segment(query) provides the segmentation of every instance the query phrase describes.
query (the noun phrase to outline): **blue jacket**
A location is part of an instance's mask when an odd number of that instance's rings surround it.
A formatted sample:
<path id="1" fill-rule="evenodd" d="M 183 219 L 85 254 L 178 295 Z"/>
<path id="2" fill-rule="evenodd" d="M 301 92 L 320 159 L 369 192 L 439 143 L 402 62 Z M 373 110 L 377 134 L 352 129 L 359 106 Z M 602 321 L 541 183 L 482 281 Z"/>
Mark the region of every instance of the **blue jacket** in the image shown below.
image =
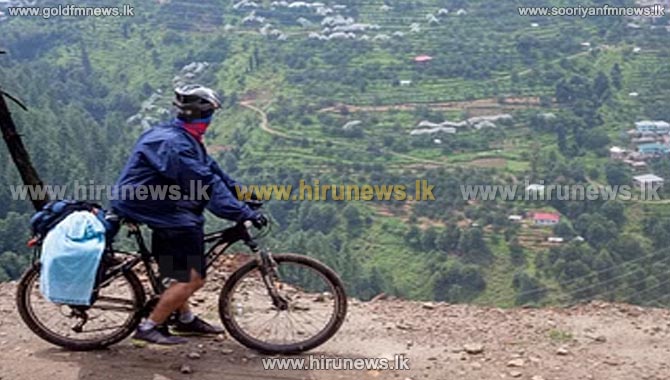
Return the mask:
<path id="1" fill-rule="evenodd" d="M 155 228 L 190 227 L 203 225 L 204 221 L 203 213 L 205 208 L 219 217 L 239 222 L 244 220 L 253 219 L 257 214 L 244 203 L 238 200 L 236 196 L 235 186 L 239 184 L 221 170 L 219 166 L 207 153 L 203 145 L 194 138 L 180 125 L 180 120 L 175 120 L 153 127 L 142 134 L 135 146 L 129 159 L 116 184 L 111 207 L 121 216 L 131 218 Z M 148 196 L 136 191 L 139 184 L 156 189 L 153 197 L 150 188 Z M 207 196 L 202 196 L 203 191 L 198 189 L 208 185 Z M 155 197 L 159 190 L 167 193 L 161 197 Z"/>

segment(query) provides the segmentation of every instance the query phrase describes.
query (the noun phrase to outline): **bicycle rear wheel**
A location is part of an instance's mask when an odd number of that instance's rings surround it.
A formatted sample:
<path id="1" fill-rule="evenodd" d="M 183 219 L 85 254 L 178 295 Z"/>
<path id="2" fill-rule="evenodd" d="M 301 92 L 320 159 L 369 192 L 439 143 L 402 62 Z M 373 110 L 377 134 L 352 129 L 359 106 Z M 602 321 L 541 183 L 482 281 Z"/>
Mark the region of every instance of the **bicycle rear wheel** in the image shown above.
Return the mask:
<path id="1" fill-rule="evenodd" d="M 143 286 L 134 272 L 128 271 L 113 280 L 106 286 L 98 291 L 98 295 L 93 305 L 89 307 L 72 306 L 52 303 L 43 297 L 39 289 L 40 264 L 36 263 L 24 273 L 19 283 L 16 298 L 17 307 L 21 317 L 26 324 L 36 335 L 53 344 L 72 350 L 82 351 L 100 349 L 121 341 L 132 333 L 141 320 L 141 311 L 145 301 L 145 294 Z"/>
<path id="2" fill-rule="evenodd" d="M 345 319 L 347 306 L 347 300 L 343 284 L 335 272 L 320 262 L 309 257 L 291 254 L 281 254 L 273 256 L 277 266 L 273 282 L 278 293 L 288 302 L 288 306 L 284 311 L 274 305 L 261 276 L 258 260 L 254 260 L 244 265 L 231 275 L 221 292 L 219 302 L 219 311 L 222 322 L 232 337 L 242 344 L 252 349 L 267 353 L 284 354 L 302 352 L 312 349 L 324 343 L 338 331 Z"/>

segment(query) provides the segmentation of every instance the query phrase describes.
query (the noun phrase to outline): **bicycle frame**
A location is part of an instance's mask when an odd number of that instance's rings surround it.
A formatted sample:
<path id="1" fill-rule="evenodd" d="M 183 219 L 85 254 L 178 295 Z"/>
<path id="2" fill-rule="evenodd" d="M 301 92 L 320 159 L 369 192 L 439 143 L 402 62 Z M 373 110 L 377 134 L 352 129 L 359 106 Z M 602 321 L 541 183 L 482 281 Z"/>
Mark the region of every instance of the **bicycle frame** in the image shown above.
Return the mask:
<path id="1" fill-rule="evenodd" d="M 112 268 L 98 287 L 103 287 L 125 272 L 131 270 L 141 263 L 143 263 L 153 291 L 155 295 L 159 295 L 165 290 L 165 286 L 159 279 L 158 275 L 151 266 L 154 256 L 145 243 L 141 230 L 138 224 L 125 222 L 127 228 L 129 237 L 133 237 L 139 250 L 135 252 L 115 250 L 110 242 L 106 249 L 106 253 L 111 254 L 118 253 L 136 257 L 125 261 Z M 206 270 L 208 270 L 217 259 L 231 246 L 240 241 L 244 242 L 254 253 L 259 253 L 263 263 L 272 263 L 272 261 L 270 253 L 260 248 L 249 233 L 246 225 L 242 223 L 238 224 L 220 231 L 205 234 L 204 240 L 205 244 L 215 243 L 205 252 L 206 262 Z"/>

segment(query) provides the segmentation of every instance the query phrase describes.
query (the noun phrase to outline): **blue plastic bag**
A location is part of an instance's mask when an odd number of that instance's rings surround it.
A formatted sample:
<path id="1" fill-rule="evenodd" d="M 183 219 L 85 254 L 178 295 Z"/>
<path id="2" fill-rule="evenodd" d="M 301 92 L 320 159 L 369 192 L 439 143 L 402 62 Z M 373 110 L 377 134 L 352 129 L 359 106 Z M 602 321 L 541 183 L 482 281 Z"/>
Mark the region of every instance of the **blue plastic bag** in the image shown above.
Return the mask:
<path id="1" fill-rule="evenodd" d="M 96 275 L 105 247 L 105 227 L 98 217 L 89 211 L 78 211 L 72 213 L 54 227 L 46 236 L 42 245 L 41 260 L 40 289 L 44 297 L 51 302 L 74 305 L 90 305 L 93 288 L 95 283 Z"/>

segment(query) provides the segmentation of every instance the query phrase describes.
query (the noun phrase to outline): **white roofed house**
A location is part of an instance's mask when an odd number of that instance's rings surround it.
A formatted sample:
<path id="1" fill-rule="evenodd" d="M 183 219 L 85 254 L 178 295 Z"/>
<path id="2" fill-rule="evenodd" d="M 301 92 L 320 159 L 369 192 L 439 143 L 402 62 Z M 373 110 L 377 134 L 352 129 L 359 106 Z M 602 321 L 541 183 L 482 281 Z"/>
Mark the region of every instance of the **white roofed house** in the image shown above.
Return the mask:
<path id="1" fill-rule="evenodd" d="M 492 123 L 491 121 L 485 120 L 475 124 L 474 127 L 477 131 L 478 130 L 486 128 L 497 128 L 496 124 Z"/>
<path id="2" fill-rule="evenodd" d="M 642 121 L 635 122 L 636 129 L 639 133 L 648 132 L 653 132 L 659 134 L 670 133 L 670 123 L 660 120 L 655 121 L 647 120 Z"/>
<path id="3" fill-rule="evenodd" d="M 429 24 L 436 25 L 434 24 L 439 24 L 439 19 L 435 16 L 431 14 L 430 14 L 426 16 L 426 18 Z"/>
<path id="4" fill-rule="evenodd" d="M 633 179 L 634 183 L 637 187 L 644 188 L 651 188 L 657 186 L 662 186 L 664 183 L 664 179 L 656 175 L 652 174 L 643 174 L 645 175 L 634 176 Z"/>
<path id="5" fill-rule="evenodd" d="M 427 128 L 413 129 L 410 133 L 410 135 L 413 136 L 427 134 L 443 133 L 448 134 L 453 134 L 457 133 L 456 128 L 450 127 L 446 127 L 438 126 L 436 127 L 431 128 Z"/>
<path id="6" fill-rule="evenodd" d="M 647 163 L 644 161 L 626 160 L 622 161 L 627 164 L 634 170 L 638 172 L 642 171 L 646 171 L 647 167 Z"/>
<path id="7" fill-rule="evenodd" d="M 614 146 L 609 149 L 610 154 L 610 158 L 618 160 L 624 159 L 626 157 L 627 151 L 626 149 L 618 147 L 619 146 Z"/>
<path id="8" fill-rule="evenodd" d="M 545 188 L 545 186 L 541 184 L 531 184 L 525 188 L 526 192 L 536 192 L 540 193 L 544 192 Z"/>

